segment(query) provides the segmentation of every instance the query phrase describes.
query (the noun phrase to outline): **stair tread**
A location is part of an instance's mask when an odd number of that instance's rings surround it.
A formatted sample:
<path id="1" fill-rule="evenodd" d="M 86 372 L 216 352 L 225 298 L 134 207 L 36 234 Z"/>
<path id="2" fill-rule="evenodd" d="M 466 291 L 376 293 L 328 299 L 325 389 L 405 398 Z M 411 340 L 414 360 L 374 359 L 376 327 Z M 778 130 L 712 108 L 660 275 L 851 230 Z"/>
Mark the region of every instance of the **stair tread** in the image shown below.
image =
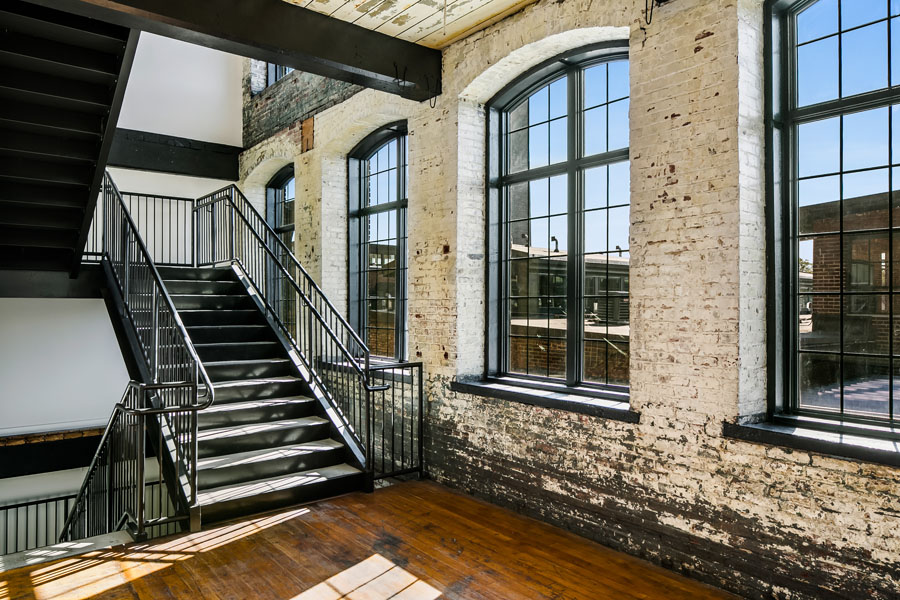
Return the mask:
<path id="1" fill-rule="evenodd" d="M 198 503 L 203 506 L 255 496 L 262 494 L 300 487 L 338 478 L 360 474 L 362 471 L 345 463 L 299 472 L 284 476 L 279 476 L 252 481 L 239 484 L 224 486 L 203 491 L 198 494 Z"/>
<path id="2" fill-rule="evenodd" d="M 268 432 L 328 424 L 329 420 L 316 416 L 298 418 L 229 426 L 201 430 L 198 435 L 198 443 L 202 444 L 206 441 L 228 437 L 234 437 L 242 435 L 250 435 Z"/>
<path id="3" fill-rule="evenodd" d="M 222 469 L 242 465 L 255 464 L 265 461 L 292 457 L 307 453 L 328 451 L 343 448 L 345 444 L 330 438 L 325 439 L 242 452 L 215 456 L 199 459 L 197 465 L 198 470 Z"/>
<path id="4" fill-rule="evenodd" d="M 207 367 L 243 366 L 267 363 L 280 363 L 284 364 L 292 362 L 289 359 L 277 357 L 271 358 L 243 359 L 216 361 L 204 361 L 204 366 Z"/>
<path id="5" fill-rule="evenodd" d="M 284 397 L 272 398 L 215 404 L 204 410 L 199 414 L 212 414 L 244 410 L 261 407 L 273 406 L 289 404 L 305 404 L 315 402 L 315 399 L 304 396 L 292 396 L 290 397 Z"/>
<path id="6" fill-rule="evenodd" d="M 287 383 L 304 382 L 300 378 L 292 376 L 276 376 L 272 377 L 261 377 L 246 379 L 226 380 L 213 383 L 213 385 L 217 390 L 230 387 L 237 387 L 249 385 L 259 385 L 277 383 Z"/>
<path id="7" fill-rule="evenodd" d="M 238 341 L 236 342 L 213 342 L 199 343 L 194 346 L 235 346 L 258 345 L 269 344 L 273 345 L 279 343 L 275 341 Z M 182 313 L 185 311 L 179 310 L 178 313 Z"/>

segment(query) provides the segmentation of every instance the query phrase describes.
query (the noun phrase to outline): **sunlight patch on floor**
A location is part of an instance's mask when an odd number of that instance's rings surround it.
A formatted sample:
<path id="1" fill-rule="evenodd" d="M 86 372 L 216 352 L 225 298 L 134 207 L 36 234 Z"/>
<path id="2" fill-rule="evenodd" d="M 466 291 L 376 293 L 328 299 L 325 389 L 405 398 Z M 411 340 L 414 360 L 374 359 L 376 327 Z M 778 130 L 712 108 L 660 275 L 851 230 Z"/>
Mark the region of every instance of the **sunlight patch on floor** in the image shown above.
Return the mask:
<path id="1" fill-rule="evenodd" d="M 208 552 L 294 518 L 311 512 L 309 508 L 301 508 L 181 536 L 157 543 L 151 542 L 130 545 L 126 551 L 105 550 L 92 552 L 37 568 L 30 572 L 31 590 L 37 600 L 52 600 L 83 599 L 92 597 L 170 566 L 176 562 L 193 558 L 196 554 Z M 0 580 L 0 600 L 10 598 L 7 583 Z"/>
<path id="2" fill-rule="evenodd" d="M 442 595 L 438 590 L 379 554 L 375 554 L 363 561 L 339 573 L 310 589 L 296 596 L 291 600 L 436 600 Z"/>

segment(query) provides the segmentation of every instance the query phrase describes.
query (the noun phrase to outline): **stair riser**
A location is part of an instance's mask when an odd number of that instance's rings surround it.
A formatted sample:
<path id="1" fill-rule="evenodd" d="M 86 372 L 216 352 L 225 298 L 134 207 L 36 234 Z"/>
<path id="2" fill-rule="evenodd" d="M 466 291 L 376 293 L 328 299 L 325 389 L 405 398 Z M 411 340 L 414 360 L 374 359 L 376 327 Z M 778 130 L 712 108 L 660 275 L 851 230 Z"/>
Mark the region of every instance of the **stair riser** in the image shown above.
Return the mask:
<path id="1" fill-rule="evenodd" d="M 254 309 L 256 306 L 251 297 L 246 295 L 221 296 L 205 295 L 196 295 L 186 296 L 172 295 L 172 299 L 177 309 L 231 310 L 236 309 Z"/>
<path id="2" fill-rule="evenodd" d="M 344 477 L 327 480 L 311 484 L 268 493 L 248 498 L 244 498 L 208 505 L 201 508 L 202 519 L 204 523 L 216 522 L 243 515 L 256 513 L 313 501 L 323 498 L 330 497 L 362 489 L 365 475 L 361 473 Z"/>
<path id="3" fill-rule="evenodd" d="M 239 282 L 233 281 L 201 280 L 166 280 L 166 288 L 170 294 L 181 294 L 204 295 L 214 294 L 221 295 L 246 295 L 246 290 Z"/>
<path id="4" fill-rule="evenodd" d="M 212 343 L 275 341 L 275 337 L 269 327 L 249 327 L 190 328 L 189 333 L 194 343 L 205 344 Z"/>
<path id="5" fill-rule="evenodd" d="M 288 475 L 292 473 L 335 465 L 343 462 L 343 447 L 325 450 L 319 450 L 288 457 L 218 469 L 205 469 L 199 471 L 199 489 L 208 489 L 228 485 L 232 485 L 264 478 Z"/>
<path id="6" fill-rule="evenodd" d="M 192 280 L 215 281 L 234 281 L 234 271 L 230 268 L 214 268 L 208 267 L 196 268 L 174 267 L 159 267 L 158 270 L 164 280 Z"/>
<path id="7" fill-rule="evenodd" d="M 328 437 L 329 427 L 328 423 L 319 424 L 304 426 L 230 436 L 215 439 L 205 440 L 201 434 L 198 446 L 198 456 L 202 458 L 263 449 L 318 440 Z"/>
<path id="8" fill-rule="evenodd" d="M 263 324 L 265 323 L 263 315 L 257 310 L 235 311 L 214 311 L 194 313 L 179 310 L 183 323 L 188 327 L 196 325 L 232 325 Z"/>
<path id="9" fill-rule="evenodd" d="M 295 382 L 278 382 L 274 383 L 233 386 L 226 388 L 217 388 L 215 392 L 216 402 L 223 402 L 285 397 L 301 395 L 307 392 L 305 384 L 300 381 Z"/>
<path id="10" fill-rule="evenodd" d="M 261 422 L 301 418 L 314 415 L 317 409 L 313 402 L 298 404 L 286 404 L 254 407 L 243 410 L 218 412 L 200 411 L 198 415 L 199 429 L 205 429 L 246 425 Z"/>
<path id="11" fill-rule="evenodd" d="M 273 377 L 293 375 L 287 363 L 260 363 L 251 365 L 206 366 L 207 372 L 213 382 L 248 379 L 252 379 L 264 377 Z"/>
<path id="12" fill-rule="evenodd" d="M 200 358 L 204 362 L 209 362 L 231 360 L 245 360 L 279 358 L 284 358 L 284 352 L 283 347 L 276 343 L 267 343 L 265 344 L 256 344 L 218 345 L 200 346 L 197 348 Z"/>

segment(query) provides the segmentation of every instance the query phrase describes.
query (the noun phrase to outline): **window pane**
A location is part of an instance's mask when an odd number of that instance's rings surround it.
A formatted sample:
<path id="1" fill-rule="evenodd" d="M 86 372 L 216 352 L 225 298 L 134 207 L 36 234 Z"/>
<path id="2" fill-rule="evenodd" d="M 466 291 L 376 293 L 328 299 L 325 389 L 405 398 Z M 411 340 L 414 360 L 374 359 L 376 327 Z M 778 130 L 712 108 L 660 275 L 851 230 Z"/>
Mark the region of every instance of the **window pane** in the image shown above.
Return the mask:
<path id="1" fill-rule="evenodd" d="M 545 86 L 530 96 L 528 100 L 529 112 L 529 125 L 533 125 L 544 122 L 549 121 L 549 87 Z"/>
<path id="2" fill-rule="evenodd" d="M 887 3 L 883 0 L 843 0 L 841 3 L 841 28 L 845 30 L 878 20 L 886 18 Z"/>
<path id="3" fill-rule="evenodd" d="M 606 251 L 607 233 L 607 210 L 595 210 L 584 213 L 584 249 L 585 253 L 593 253 Z"/>
<path id="4" fill-rule="evenodd" d="M 625 161 L 613 164 L 609 166 L 609 205 L 612 206 L 630 203 L 630 162 Z"/>
<path id="5" fill-rule="evenodd" d="M 801 287 L 798 302 L 799 324 L 799 337 L 801 350 L 810 350 L 839 352 L 841 347 L 840 329 L 841 325 L 841 297 L 837 295 L 804 295 Z"/>
<path id="6" fill-rule="evenodd" d="M 865 229 L 884 228 L 888 227 L 888 169 L 878 169 L 844 175 L 843 227 L 844 231 Z"/>
<path id="7" fill-rule="evenodd" d="M 844 313 L 843 328 L 844 352 L 888 355 L 890 351 L 889 303 L 887 294 L 858 294 L 844 297 L 843 306 Z"/>
<path id="8" fill-rule="evenodd" d="M 627 251 L 629 247 L 629 231 L 630 227 L 629 212 L 629 206 L 608 209 L 608 230 L 609 234 L 608 249 L 611 252 L 618 252 Z"/>
<path id="9" fill-rule="evenodd" d="M 844 236 L 844 291 L 857 292 L 880 291 L 887 291 L 889 285 L 888 250 L 888 233 L 870 233 L 868 234 L 849 234 Z"/>
<path id="10" fill-rule="evenodd" d="M 512 132 L 508 137 L 509 169 L 509 173 L 517 173 L 528 169 L 529 131 L 529 129 Z"/>
<path id="11" fill-rule="evenodd" d="M 607 64 L 601 64 L 584 70 L 584 108 L 590 108 L 605 103 L 607 99 L 606 89 L 607 83 Z"/>
<path id="12" fill-rule="evenodd" d="M 889 412 L 889 360 L 884 358 L 845 356 L 843 365 L 844 387 L 844 411 L 850 413 L 855 413 L 870 416 L 887 416 Z"/>
<path id="13" fill-rule="evenodd" d="M 528 118 L 528 111 L 529 103 L 526 101 L 520 104 L 514 109 L 509 112 L 509 130 L 512 131 L 518 130 L 528 126 L 529 119 Z"/>
<path id="14" fill-rule="evenodd" d="M 547 216 L 549 209 L 549 180 L 545 178 L 532 181 L 528 183 L 529 188 L 530 202 L 529 216 L 532 218 Z"/>
<path id="15" fill-rule="evenodd" d="M 799 181 L 798 189 L 799 193 L 798 200 L 799 205 L 798 216 L 799 234 L 832 232 L 840 230 L 840 176 L 830 176 Z"/>
<path id="16" fill-rule="evenodd" d="M 567 178 L 564 174 L 550 179 L 550 214 L 565 214 L 568 210 L 568 193 Z"/>
<path id="17" fill-rule="evenodd" d="M 798 106 L 805 106 L 838 98 L 838 40 L 836 36 L 802 46 L 798 48 L 797 66 L 798 74 L 797 88 L 798 92 Z"/>
<path id="18" fill-rule="evenodd" d="M 607 150 L 607 106 L 601 106 L 596 108 L 589 110 L 584 113 L 584 156 L 590 156 Z"/>
<path id="19" fill-rule="evenodd" d="M 628 147 L 629 143 L 629 123 L 628 118 L 629 104 L 629 100 L 625 99 L 610 104 L 608 108 L 609 120 L 609 129 L 608 138 L 609 150 L 614 150 Z"/>
<path id="20" fill-rule="evenodd" d="M 888 81 L 887 56 L 887 22 L 882 22 L 842 34 L 842 93 L 844 97 L 887 87 Z"/>
<path id="21" fill-rule="evenodd" d="M 887 165 L 889 161 L 888 149 L 889 145 L 888 139 L 890 130 L 888 115 L 888 107 L 876 109 L 845 115 L 843 125 L 843 170 L 852 170 Z"/>
<path id="22" fill-rule="evenodd" d="M 568 125 L 566 117 L 551 122 L 549 130 L 550 132 L 550 148 L 549 163 L 554 164 L 565 161 L 567 157 L 568 150 L 567 145 L 567 131 Z"/>
<path id="23" fill-rule="evenodd" d="M 508 187 L 508 208 L 509 220 L 517 220 L 529 217 L 529 184 L 525 182 L 521 183 L 513 184 Z"/>
<path id="24" fill-rule="evenodd" d="M 801 43 L 838 32 L 838 0 L 820 0 L 799 13 L 797 18 L 798 42 Z"/>
<path id="25" fill-rule="evenodd" d="M 625 98 L 629 96 L 629 61 L 621 60 L 609 63 L 608 70 L 608 94 L 610 102 L 620 99 Z"/>
<path id="26" fill-rule="evenodd" d="M 546 122 L 529 128 L 528 159 L 528 167 L 531 169 L 546 166 L 549 161 L 549 126 Z"/>
<path id="27" fill-rule="evenodd" d="M 802 124 L 798 128 L 799 177 L 806 177 L 815 175 L 835 173 L 840 170 L 840 117 Z"/>
<path id="28" fill-rule="evenodd" d="M 890 56 L 891 72 L 890 77 L 892 86 L 900 85 L 900 19 L 895 18 L 890 21 L 890 29 L 891 45 Z M 900 1 L 896 4 L 900 7 Z"/>
<path id="29" fill-rule="evenodd" d="M 840 256 L 841 240 L 840 235 L 828 235 L 826 236 L 814 236 L 800 239 L 798 246 L 799 257 L 798 272 L 803 280 L 805 274 L 811 285 L 811 292 L 840 292 Z"/>
<path id="30" fill-rule="evenodd" d="M 590 169 L 584 170 L 584 203 L 585 209 L 590 209 L 603 207 L 607 207 L 607 187 L 608 167 L 603 166 Z"/>
<path id="31" fill-rule="evenodd" d="M 801 353 L 798 361 L 800 406 L 804 408 L 834 410 L 840 410 L 840 385 L 841 373 L 840 355 L 826 355 Z"/>
<path id="32" fill-rule="evenodd" d="M 549 115 L 550 119 L 555 119 L 566 115 L 568 110 L 567 103 L 567 89 L 568 81 L 566 76 L 550 84 L 549 89 L 550 113 Z"/>

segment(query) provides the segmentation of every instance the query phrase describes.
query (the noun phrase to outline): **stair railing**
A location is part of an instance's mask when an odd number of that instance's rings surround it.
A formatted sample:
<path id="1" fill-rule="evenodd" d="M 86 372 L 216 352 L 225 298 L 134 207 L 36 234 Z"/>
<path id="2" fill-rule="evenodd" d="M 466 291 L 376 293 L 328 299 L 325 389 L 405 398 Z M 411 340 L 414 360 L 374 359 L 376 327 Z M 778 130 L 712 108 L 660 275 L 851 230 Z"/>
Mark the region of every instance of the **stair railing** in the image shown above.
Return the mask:
<path id="1" fill-rule="evenodd" d="M 265 310 L 292 345 L 314 389 L 318 389 L 347 433 L 353 437 L 364 456 L 357 456 L 370 474 L 374 473 L 372 422 L 372 393 L 389 389 L 390 385 L 371 385 L 370 350 L 299 262 L 284 242 L 236 186 L 232 185 L 197 200 L 195 204 L 196 265 L 203 266 L 232 262 L 242 270 L 261 301 Z"/>
<path id="2" fill-rule="evenodd" d="M 197 412 L 214 404 L 214 388 L 120 193 L 107 172 L 101 189 L 103 206 L 103 268 L 114 283 L 112 288 L 142 356 L 150 383 L 130 381 L 121 401 L 116 405 L 84 482 L 60 537 L 61 541 L 113 531 L 127 523 L 141 536 L 148 525 L 143 498 L 143 486 L 146 432 L 149 425 L 154 426 L 174 465 L 172 488 L 179 491 L 172 500 L 176 507 L 176 516 L 169 521 L 189 519 L 189 510 L 197 505 L 198 481 L 197 460 L 198 426 Z"/>

